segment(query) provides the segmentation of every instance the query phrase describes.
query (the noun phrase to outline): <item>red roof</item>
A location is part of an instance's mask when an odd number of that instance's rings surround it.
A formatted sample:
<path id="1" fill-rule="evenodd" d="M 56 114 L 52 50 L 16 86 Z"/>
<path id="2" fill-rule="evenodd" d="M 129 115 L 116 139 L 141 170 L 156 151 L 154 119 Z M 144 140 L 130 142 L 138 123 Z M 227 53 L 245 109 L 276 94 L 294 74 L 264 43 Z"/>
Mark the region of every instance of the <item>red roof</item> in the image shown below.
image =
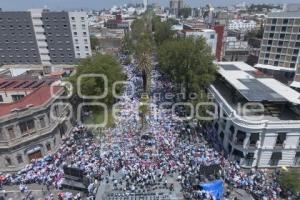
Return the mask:
<path id="1" fill-rule="evenodd" d="M 40 87 L 28 95 L 24 97 L 20 100 L 15 102 L 10 103 L 6 103 L 0 104 L 0 116 L 4 116 L 10 114 L 12 110 L 17 109 L 24 109 L 28 106 L 30 105 L 32 107 L 37 107 L 44 104 L 46 102 L 51 98 L 52 98 L 53 94 L 56 94 L 62 89 L 62 87 L 56 86 L 53 88 L 53 93 L 52 95 L 51 92 L 51 87 L 49 86 L 44 86 Z"/>

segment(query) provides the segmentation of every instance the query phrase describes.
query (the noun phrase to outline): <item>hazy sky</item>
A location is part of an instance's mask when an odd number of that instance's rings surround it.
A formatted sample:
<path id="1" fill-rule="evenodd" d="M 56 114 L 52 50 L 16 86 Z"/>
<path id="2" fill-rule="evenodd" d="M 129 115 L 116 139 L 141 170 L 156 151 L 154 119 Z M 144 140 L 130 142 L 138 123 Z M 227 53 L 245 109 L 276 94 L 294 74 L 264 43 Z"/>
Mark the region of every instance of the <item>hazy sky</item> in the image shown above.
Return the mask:
<path id="1" fill-rule="evenodd" d="M 122 5 L 126 3 L 131 3 L 142 2 L 142 0 L 0 0 L 0 7 L 4 10 L 26 10 L 30 8 L 42 8 L 45 6 L 52 10 L 68 10 L 84 8 L 85 9 L 94 9 L 109 8 L 115 5 Z M 189 5 L 195 7 L 203 5 L 210 3 L 217 6 L 221 5 L 233 5 L 244 1 L 242 0 L 184 0 Z M 298 0 L 244 0 L 245 2 L 256 3 L 295 3 L 300 1 Z M 170 0 L 149 0 L 150 3 L 158 2 L 163 5 L 168 5 Z"/>

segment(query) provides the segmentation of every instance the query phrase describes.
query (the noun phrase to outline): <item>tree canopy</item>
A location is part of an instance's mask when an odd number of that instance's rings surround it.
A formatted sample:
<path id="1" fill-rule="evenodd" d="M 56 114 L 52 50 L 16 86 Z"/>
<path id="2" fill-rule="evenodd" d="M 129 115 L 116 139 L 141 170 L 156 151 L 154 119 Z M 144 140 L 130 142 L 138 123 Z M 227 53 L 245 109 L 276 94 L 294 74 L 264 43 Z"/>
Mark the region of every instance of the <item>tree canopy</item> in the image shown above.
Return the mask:
<path id="1" fill-rule="evenodd" d="M 161 45 L 163 42 L 172 38 L 173 38 L 174 33 L 175 32 L 171 30 L 172 24 L 168 22 L 163 22 L 157 21 L 154 26 L 155 28 L 154 39 L 155 41 L 157 46 Z"/>
<path id="2" fill-rule="evenodd" d="M 105 75 L 107 78 L 108 84 L 107 92 L 108 90 L 108 94 L 105 98 L 98 100 L 108 105 L 112 105 L 114 100 L 112 88 L 113 84 L 117 81 L 125 80 L 125 77 L 118 62 L 113 56 L 107 55 L 95 54 L 97 55 L 92 56 L 81 61 L 76 69 L 76 74 L 70 77 L 70 82 L 74 85 L 75 94 L 79 86 L 82 94 L 88 96 L 98 96 L 102 94 L 105 90 L 105 85 L 103 79 L 99 77 L 84 77 L 81 81 L 81 85 L 77 85 L 79 79 L 81 75 L 87 74 L 91 74 L 96 76 L 99 75 Z M 117 87 L 117 93 L 121 92 L 121 87 Z"/>
<path id="3" fill-rule="evenodd" d="M 201 93 L 207 85 L 211 83 L 214 80 L 216 72 L 216 67 L 213 62 L 214 59 L 211 53 L 211 49 L 206 43 L 205 39 L 201 37 L 202 38 L 197 39 L 187 38 L 181 38 L 164 42 L 158 49 L 159 64 L 162 71 L 169 75 L 172 81 L 179 84 L 183 85 L 185 89 L 187 98 L 190 93 Z"/>

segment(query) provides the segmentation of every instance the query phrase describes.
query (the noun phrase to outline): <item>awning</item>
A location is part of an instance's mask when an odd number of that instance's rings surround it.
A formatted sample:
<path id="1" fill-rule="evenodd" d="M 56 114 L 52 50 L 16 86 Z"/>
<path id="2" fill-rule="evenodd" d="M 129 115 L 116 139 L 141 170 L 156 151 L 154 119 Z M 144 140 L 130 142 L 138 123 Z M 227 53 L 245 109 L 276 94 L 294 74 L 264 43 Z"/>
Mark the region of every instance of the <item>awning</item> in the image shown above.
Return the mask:
<path id="1" fill-rule="evenodd" d="M 296 152 L 296 153 L 295 157 L 299 158 L 300 156 L 300 152 Z"/>
<path id="2" fill-rule="evenodd" d="M 249 159 L 253 159 L 254 157 L 254 153 L 247 153 L 246 158 Z"/>
<path id="3" fill-rule="evenodd" d="M 259 133 L 251 133 L 250 140 L 254 140 L 255 141 L 259 140 Z"/>
<path id="4" fill-rule="evenodd" d="M 272 160 L 281 160 L 282 158 L 282 152 L 274 152 L 271 157 Z"/>
<path id="5" fill-rule="evenodd" d="M 234 149 L 233 154 L 234 155 L 241 157 L 239 158 L 244 158 L 244 153 L 243 152 L 236 149 Z"/>
<path id="6" fill-rule="evenodd" d="M 293 81 L 290 85 L 290 87 L 299 88 L 300 88 L 300 82 L 296 81 Z"/>
<path id="7" fill-rule="evenodd" d="M 35 148 L 28 151 L 27 150 L 27 154 L 31 154 L 36 152 L 42 149 L 40 148 L 42 147 L 35 147 Z"/>

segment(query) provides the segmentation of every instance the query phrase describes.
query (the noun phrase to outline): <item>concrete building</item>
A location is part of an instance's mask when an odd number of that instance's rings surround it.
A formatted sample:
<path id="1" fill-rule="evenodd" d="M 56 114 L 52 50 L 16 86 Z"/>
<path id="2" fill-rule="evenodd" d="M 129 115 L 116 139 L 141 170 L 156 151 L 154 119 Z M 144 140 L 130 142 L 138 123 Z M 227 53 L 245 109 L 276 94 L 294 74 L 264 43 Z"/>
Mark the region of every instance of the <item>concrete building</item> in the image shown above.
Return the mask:
<path id="1" fill-rule="evenodd" d="M 177 18 L 179 15 L 179 13 L 180 9 L 184 8 L 184 1 L 182 0 L 170 0 L 170 14 L 175 15 Z"/>
<path id="2" fill-rule="evenodd" d="M 67 117 L 70 113 L 69 107 L 63 104 L 58 104 L 63 101 L 53 97 L 62 95 L 65 90 L 61 87 L 54 87 L 51 89 L 49 85 L 39 87 L 29 94 L 16 102 L 1 104 L 0 105 L 0 168 L 1 172 L 8 172 L 17 171 L 21 169 L 33 159 L 37 159 L 54 152 L 59 148 L 64 135 L 69 133 L 72 127 L 71 120 Z"/>
<path id="3" fill-rule="evenodd" d="M 46 66 L 63 64 L 66 65 L 73 65 L 77 59 L 84 58 L 91 55 L 91 51 L 89 37 L 88 23 L 86 13 L 82 12 L 67 12 L 63 11 L 59 12 L 50 12 L 49 10 L 34 9 L 24 12 L 0 12 L 0 34 L 1 38 L 0 45 L 0 65 L 17 65 L 21 64 L 26 65 L 41 65 Z"/>
<path id="4" fill-rule="evenodd" d="M 242 32 L 245 32 L 250 31 L 256 29 L 256 22 L 252 20 L 230 20 L 228 26 L 228 30 L 238 30 Z"/>
<path id="5" fill-rule="evenodd" d="M 295 83 L 300 81 L 300 69 L 300 26 L 300 11 L 293 12 L 280 12 L 270 13 L 266 21 L 263 38 L 261 46 L 258 64 L 257 63 L 256 67 L 262 69 L 266 73 L 274 75 L 274 77 L 286 83 L 290 83 L 294 79 L 296 81 L 293 86 L 298 86 L 300 89 L 300 84 Z M 295 77 L 295 73 L 297 74 Z"/>
<path id="6" fill-rule="evenodd" d="M 252 67 L 242 62 L 218 62 L 219 69 L 217 77 L 215 82 L 210 86 L 209 90 L 212 95 L 212 99 L 216 104 L 219 112 L 214 121 L 214 129 L 220 142 L 231 159 L 240 160 L 242 167 L 268 167 L 291 166 L 300 166 L 300 93 L 272 78 L 267 77 L 263 73 Z"/>

